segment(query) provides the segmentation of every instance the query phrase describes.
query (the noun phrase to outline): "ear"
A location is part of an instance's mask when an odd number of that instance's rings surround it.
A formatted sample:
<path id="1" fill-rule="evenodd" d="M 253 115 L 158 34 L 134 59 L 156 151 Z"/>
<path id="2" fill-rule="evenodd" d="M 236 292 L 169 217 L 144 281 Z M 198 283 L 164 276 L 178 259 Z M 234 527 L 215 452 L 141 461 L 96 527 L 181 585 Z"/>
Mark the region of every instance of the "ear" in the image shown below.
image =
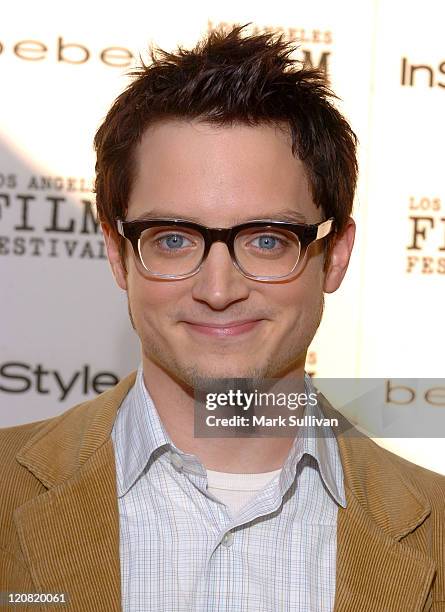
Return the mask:
<path id="1" fill-rule="evenodd" d="M 118 240 L 116 236 L 108 225 L 101 222 L 101 226 L 105 241 L 108 259 L 112 272 L 118 286 L 123 290 L 127 291 L 126 273 L 122 265 L 119 250 Z"/>
<path id="2" fill-rule="evenodd" d="M 355 239 L 355 223 L 351 216 L 349 217 L 345 227 L 341 234 L 336 236 L 334 245 L 332 246 L 329 264 L 325 275 L 324 284 L 324 292 L 331 293 L 338 289 L 346 273 Z"/>

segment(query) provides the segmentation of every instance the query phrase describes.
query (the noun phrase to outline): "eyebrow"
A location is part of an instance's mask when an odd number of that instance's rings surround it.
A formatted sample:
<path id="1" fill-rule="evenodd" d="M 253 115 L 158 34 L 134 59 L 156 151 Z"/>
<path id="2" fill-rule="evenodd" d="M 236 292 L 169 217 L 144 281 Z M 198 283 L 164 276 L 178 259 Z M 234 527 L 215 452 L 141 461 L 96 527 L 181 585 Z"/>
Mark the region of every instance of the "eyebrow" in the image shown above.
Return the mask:
<path id="1" fill-rule="evenodd" d="M 238 216 L 234 220 L 234 225 L 236 225 L 254 220 L 259 220 L 262 218 L 274 221 L 281 221 L 300 224 L 308 224 L 307 217 L 302 213 L 290 208 L 286 208 L 262 217 L 257 215 L 249 217 L 242 218 Z M 190 215 L 185 216 L 177 213 L 171 210 L 163 210 L 153 209 L 143 213 L 134 219 L 134 221 L 142 221 L 160 218 L 179 219 L 193 222 L 199 224 L 204 225 L 201 219 Z"/>

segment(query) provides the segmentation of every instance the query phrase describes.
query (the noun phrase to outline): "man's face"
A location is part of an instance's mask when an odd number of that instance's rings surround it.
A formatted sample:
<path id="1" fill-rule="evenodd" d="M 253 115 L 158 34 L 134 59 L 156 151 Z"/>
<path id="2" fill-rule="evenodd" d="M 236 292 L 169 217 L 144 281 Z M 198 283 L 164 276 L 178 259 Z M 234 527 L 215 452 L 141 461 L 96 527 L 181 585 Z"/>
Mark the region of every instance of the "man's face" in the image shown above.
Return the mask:
<path id="1" fill-rule="evenodd" d="M 127 249 L 127 276 L 119 263 L 115 246 L 106 232 L 109 257 L 118 285 L 127 291 L 133 323 L 141 341 L 144 366 L 162 369 L 175 379 L 193 387 L 203 378 L 262 377 L 277 378 L 289 373 L 302 374 L 307 350 L 320 322 L 323 306 L 323 291 L 334 291 L 343 277 L 352 244 L 350 239 L 342 272 L 323 272 L 323 243 L 319 242 L 310 246 L 305 267 L 297 277 L 287 281 L 268 283 L 247 279 L 233 266 L 227 247 L 221 242 L 214 243 L 200 271 L 190 278 L 178 280 L 157 280 L 143 276 L 137 267 L 129 243 Z M 228 227 L 254 219 L 290 220 L 313 223 L 324 220 L 323 212 L 314 205 L 303 164 L 292 155 L 289 135 L 271 125 L 219 127 L 195 121 L 170 120 L 155 124 L 147 130 L 137 151 L 137 173 L 130 199 L 126 220 L 132 220 L 144 214 L 155 217 L 190 219 L 209 227 Z"/>

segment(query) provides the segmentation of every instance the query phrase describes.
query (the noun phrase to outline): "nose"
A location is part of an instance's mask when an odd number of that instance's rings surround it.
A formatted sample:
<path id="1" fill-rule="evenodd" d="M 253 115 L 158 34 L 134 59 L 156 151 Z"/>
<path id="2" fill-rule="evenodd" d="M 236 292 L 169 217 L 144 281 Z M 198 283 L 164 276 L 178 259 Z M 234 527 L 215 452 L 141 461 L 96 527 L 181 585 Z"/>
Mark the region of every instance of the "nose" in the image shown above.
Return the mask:
<path id="1" fill-rule="evenodd" d="M 221 242 L 215 242 L 210 249 L 208 255 L 199 272 L 195 275 L 192 293 L 193 298 L 198 301 L 206 304 L 215 310 L 223 310 L 232 304 L 247 299 L 249 295 L 250 291 L 249 285 L 250 281 L 241 274 L 235 267 L 231 259 L 227 246 Z"/>

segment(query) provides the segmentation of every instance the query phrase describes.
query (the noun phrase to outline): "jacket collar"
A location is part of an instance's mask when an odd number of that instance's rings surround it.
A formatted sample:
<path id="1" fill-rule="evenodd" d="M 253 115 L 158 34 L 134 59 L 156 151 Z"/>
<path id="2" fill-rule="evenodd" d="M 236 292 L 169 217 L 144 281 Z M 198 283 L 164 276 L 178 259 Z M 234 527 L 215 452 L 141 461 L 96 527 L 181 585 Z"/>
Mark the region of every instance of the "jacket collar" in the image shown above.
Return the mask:
<path id="1" fill-rule="evenodd" d="M 17 454 L 16 459 L 42 482 L 48 490 L 16 509 L 14 518 L 23 552 L 36 587 L 43 592 L 58 592 L 63 589 L 72 600 L 73 610 L 98 609 L 121 610 L 119 539 L 119 528 L 114 451 L 110 435 L 120 404 L 136 380 L 134 371 L 116 386 L 95 399 L 76 407 L 45 423 Z M 366 437 L 350 433 L 345 425 L 346 433 L 337 438 L 344 472 L 347 508 L 339 508 L 337 534 L 337 567 L 335 612 L 351 610 L 388 610 L 421 611 L 435 574 L 434 560 L 400 541 L 404 536 L 417 528 L 431 512 L 430 505 L 389 454 Z M 322 407 L 326 415 L 330 412 L 347 423 L 321 395 Z"/>

